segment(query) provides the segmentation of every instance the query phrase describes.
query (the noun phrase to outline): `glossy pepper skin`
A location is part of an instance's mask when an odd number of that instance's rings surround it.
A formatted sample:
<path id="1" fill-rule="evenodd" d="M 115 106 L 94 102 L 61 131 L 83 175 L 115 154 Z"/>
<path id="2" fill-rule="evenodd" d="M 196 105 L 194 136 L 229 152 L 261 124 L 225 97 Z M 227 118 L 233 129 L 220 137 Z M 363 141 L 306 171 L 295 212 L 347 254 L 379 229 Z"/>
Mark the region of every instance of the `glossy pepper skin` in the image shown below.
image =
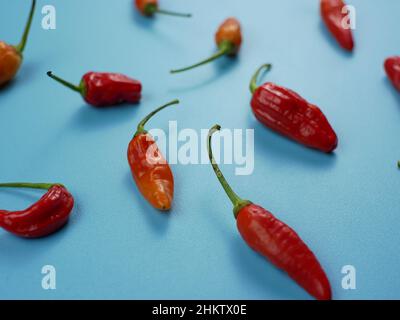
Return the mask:
<path id="1" fill-rule="evenodd" d="M 270 71 L 271 65 L 263 65 L 256 73 L 251 82 L 250 88 L 253 95 L 251 103 L 252 110 L 257 119 L 263 124 L 277 132 L 308 147 L 329 153 L 335 150 L 338 144 L 338 138 L 327 119 L 320 109 L 316 106 L 308 102 L 292 90 L 282 87 L 270 82 L 265 83 L 257 88 L 256 81 L 261 71 L 265 69 Z"/>
<path id="2" fill-rule="evenodd" d="M 14 183 L 10 184 L 1 184 L 0 187 L 7 187 L 30 188 L 47 190 L 46 194 L 43 195 L 40 200 L 25 210 L 12 212 L 0 210 L 0 227 L 17 236 L 27 238 L 38 238 L 47 236 L 55 232 L 64 226 L 67 222 L 74 205 L 74 200 L 72 196 L 64 186 L 57 184 L 45 184 Z"/>
<path id="3" fill-rule="evenodd" d="M 346 18 L 347 13 L 342 12 L 346 5 L 343 0 L 321 0 L 320 5 L 322 19 L 330 32 L 334 37 L 342 48 L 348 51 L 353 51 L 354 47 L 354 43 L 353 36 L 351 28 L 346 28 L 343 26 L 343 22 Z"/>
<path id="4" fill-rule="evenodd" d="M 0 40 L 0 88 L 7 84 L 15 77 L 21 66 L 23 58 L 23 52 L 26 45 L 30 29 L 32 22 L 36 4 L 36 0 L 32 1 L 31 9 L 28 21 L 26 25 L 24 33 L 20 44 L 16 46 L 10 45 Z"/>
<path id="5" fill-rule="evenodd" d="M 152 17 L 156 14 L 162 14 L 180 17 L 186 17 L 188 18 L 192 16 L 191 14 L 185 14 L 164 10 L 160 9 L 159 6 L 158 0 L 134 0 L 134 3 L 139 12 L 143 15 L 148 17 Z"/>
<path id="6" fill-rule="evenodd" d="M 242 237 L 249 247 L 266 258 L 277 267 L 285 272 L 312 296 L 319 300 L 328 300 L 332 299 L 331 288 L 329 281 L 324 271 L 319 262 L 313 253 L 294 230 L 263 208 L 247 200 L 241 199 L 232 189 L 227 182 L 215 161 L 212 153 L 211 144 L 212 134 L 219 130 L 221 126 L 217 125 L 210 129 L 208 137 L 208 148 L 210 157 L 210 161 L 219 180 L 224 189 L 234 206 L 234 213 L 237 223 L 237 227 Z"/>
<path id="7" fill-rule="evenodd" d="M 178 73 L 190 70 L 206 64 L 220 58 L 225 55 L 230 56 L 236 56 L 241 48 L 242 42 L 242 35 L 240 22 L 235 18 L 227 18 L 218 29 L 215 36 L 215 40 L 218 48 L 217 52 L 209 58 L 198 63 L 194 65 L 180 69 L 175 70 L 171 70 L 171 73 Z"/>
<path id="8" fill-rule="evenodd" d="M 167 211 L 171 209 L 174 195 L 174 178 L 170 166 L 162 154 L 153 138 L 144 128 L 145 124 L 156 114 L 167 107 L 180 103 L 177 99 L 151 112 L 138 126 L 137 131 L 129 144 L 127 155 L 133 178 L 139 190 L 143 196 L 152 206 L 161 211 Z"/>
<path id="9" fill-rule="evenodd" d="M 140 102 L 141 96 L 142 86 L 140 82 L 119 73 L 110 73 L 88 72 L 83 77 L 78 87 L 56 76 L 50 71 L 46 75 L 58 82 L 71 89 L 81 94 L 85 101 L 90 105 L 101 108 L 102 107 L 106 107 L 118 105 L 124 103 L 130 103 L 135 104 Z"/>
<path id="10" fill-rule="evenodd" d="M 392 83 L 397 90 L 400 91 L 400 56 L 394 56 L 385 60 L 384 67 L 387 74 Z"/>

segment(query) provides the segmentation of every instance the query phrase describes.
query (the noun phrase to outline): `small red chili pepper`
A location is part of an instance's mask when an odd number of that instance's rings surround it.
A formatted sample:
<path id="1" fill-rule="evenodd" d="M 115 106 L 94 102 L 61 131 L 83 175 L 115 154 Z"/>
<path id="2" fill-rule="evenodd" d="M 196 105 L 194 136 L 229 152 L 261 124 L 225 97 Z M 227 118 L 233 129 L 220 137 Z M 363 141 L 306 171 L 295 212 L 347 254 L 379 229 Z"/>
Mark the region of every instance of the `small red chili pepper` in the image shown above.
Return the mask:
<path id="1" fill-rule="evenodd" d="M 22 39 L 19 45 L 15 46 L 10 45 L 0 40 L 0 88 L 6 84 L 15 77 L 22 63 L 23 57 L 23 52 L 25 48 L 33 18 L 34 13 L 36 4 L 36 0 L 33 0 L 32 3 L 30 13 L 25 29 Z"/>
<path id="2" fill-rule="evenodd" d="M 394 56 L 387 59 L 386 60 L 384 66 L 387 74 L 394 86 L 399 92 L 400 90 L 400 56 Z"/>
<path id="3" fill-rule="evenodd" d="M 72 196 L 64 186 L 59 184 L 43 184 L 21 183 L 9 183 L 5 184 L 0 184 L 0 187 L 15 188 L 27 188 L 48 190 L 46 194 L 38 201 L 26 210 L 13 212 L 0 210 L 0 227 L 15 235 L 26 238 L 37 238 L 49 235 L 57 231 L 66 224 L 74 205 L 74 200 Z"/>
<path id="4" fill-rule="evenodd" d="M 108 73 L 88 72 L 83 76 L 79 86 L 70 83 L 56 76 L 50 71 L 46 74 L 53 79 L 76 92 L 80 93 L 86 102 L 91 105 L 97 107 L 105 107 L 117 105 L 124 103 L 138 103 L 141 98 L 142 85 L 139 81 L 130 78 L 122 74 L 114 73 Z"/>
<path id="5" fill-rule="evenodd" d="M 257 87 L 257 80 L 261 71 L 265 69 L 269 71 L 271 67 L 269 63 L 259 68 L 251 80 L 250 89 L 253 94 L 251 105 L 253 112 L 258 120 L 265 125 L 279 133 L 304 145 L 328 153 L 332 152 L 338 146 L 338 138 L 322 111 L 316 106 L 309 103 L 293 91 L 269 82 Z"/>
<path id="6" fill-rule="evenodd" d="M 173 174 L 169 165 L 162 154 L 152 136 L 146 131 L 144 127 L 151 118 L 160 111 L 172 105 L 179 104 L 179 100 L 174 100 L 152 112 L 139 123 L 135 134 L 129 145 L 127 154 L 129 164 L 131 169 L 132 175 L 139 190 L 147 201 L 155 208 L 162 211 L 167 211 L 171 209 L 174 195 L 174 181 Z"/>
<path id="7" fill-rule="evenodd" d="M 321 14 L 324 22 L 331 33 L 337 41 L 345 50 L 352 51 L 354 47 L 354 44 L 352 32 L 350 28 L 346 28 L 343 26 L 343 22 L 346 17 L 346 13 L 342 12 L 346 5 L 343 0 L 321 0 Z"/>
<path id="8" fill-rule="evenodd" d="M 210 161 L 218 179 L 234 206 L 234 215 L 237 221 L 237 226 L 240 233 L 245 242 L 255 251 L 269 260 L 277 267 L 283 270 L 295 281 L 311 295 L 319 300 L 331 300 L 331 289 L 329 281 L 325 273 L 317 259 L 313 253 L 294 230 L 261 207 L 247 200 L 241 199 L 231 188 L 217 165 L 213 156 L 211 144 L 212 135 L 221 128 L 218 124 L 209 130 L 208 139 L 208 150 Z"/>
<path id="9" fill-rule="evenodd" d="M 162 14 L 180 17 L 185 17 L 189 18 L 193 15 L 189 14 L 186 14 L 169 11 L 160 9 L 159 7 L 158 0 L 134 0 L 135 4 L 140 13 L 144 15 L 145 16 L 151 17 L 155 15 L 156 14 Z"/>
<path id="10" fill-rule="evenodd" d="M 191 66 L 184 68 L 176 70 L 172 70 L 171 73 L 178 73 L 193 69 L 200 66 L 204 65 L 226 55 L 231 56 L 236 56 L 240 49 L 242 42 L 242 37 L 241 28 L 240 24 L 238 20 L 234 18 L 227 18 L 219 28 L 215 36 L 216 43 L 219 50 L 213 55 L 209 58 L 201 62 Z"/>

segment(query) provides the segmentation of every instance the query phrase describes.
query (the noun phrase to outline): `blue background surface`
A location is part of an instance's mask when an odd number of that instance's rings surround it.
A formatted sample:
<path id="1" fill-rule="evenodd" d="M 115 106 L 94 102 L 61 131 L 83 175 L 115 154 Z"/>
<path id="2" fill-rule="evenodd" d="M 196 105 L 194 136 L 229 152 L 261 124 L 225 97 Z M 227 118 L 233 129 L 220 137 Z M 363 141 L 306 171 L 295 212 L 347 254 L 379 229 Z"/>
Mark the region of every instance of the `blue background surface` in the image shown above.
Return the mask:
<path id="1" fill-rule="evenodd" d="M 176 183 L 176 197 L 171 215 L 160 215 L 141 198 L 131 178 L 126 158 L 126 149 L 138 121 L 156 106 L 175 98 L 181 98 L 182 106 L 170 109 L 152 120 L 150 127 L 168 130 L 168 120 L 177 120 L 179 128 L 205 129 L 217 122 L 228 128 L 255 128 L 255 170 L 253 176 L 235 177 L 233 166 L 222 166 L 223 171 L 238 193 L 266 207 L 299 232 L 319 258 L 331 281 L 335 299 L 400 298 L 399 255 L 400 233 L 400 173 L 396 168 L 399 153 L 400 121 L 400 96 L 386 79 L 382 65 L 385 57 L 400 53 L 398 37 L 400 4 L 399 0 L 352 0 L 357 12 L 356 49 L 353 55 L 343 52 L 330 37 L 320 21 L 318 0 L 243 0 L 161 1 L 163 7 L 195 14 L 192 20 L 158 16 L 154 21 L 141 17 L 134 12 L 131 0 L 108 1 L 104 0 L 39 1 L 23 67 L 15 81 L 0 93 L 0 111 L 1 181 L 63 182 L 76 197 L 76 206 L 70 222 L 62 231 L 45 239 L 26 241 L 0 230 L 0 298 L 63 299 L 67 298 L 178 299 L 310 299 L 308 295 L 285 275 L 249 249 L 237 233 L 229 202 L 209 165 L 173 166 Z M 254 70 L 265 61 L 275 64 L 267 79 L 294 89 L 325 112 L 339 136 L 340 144 L 334 155 L 325 155 L 300 146 L 271 132 L 255 120 L 249 108 L 248 81 Z M 53 82 L 44 75 L 50 69 L 76 83 L 88 70 L 121 72 L 140 79 L 145 87 L 141 105 L 102 110 L 90 108 L 78 96 Z M 237 60 L 225 59 L 186 74 L 172 76 L 168 72 L 171 68 L 184 66 L 210 54 L 215 49 L 213 34 L 222 20 L 231 15 L 239 18 L 243 26 L 244 44 Z M 0 37 L 11 44 L 19 41 L 31 1 L 0 0 Z M 34 191 L 2 190 L 0 194 L 1 209 L 19 209 L 26 207 L 42 194 Z M 41 28 L 40 8 L 47 3 L 57 8 L 57 31 L 46 31 Z M 357 268 L 357 290 L 347 292 L 341 288 L 341 267 L 349 263 Z M 41 287 L 41 268 L 49 263 L 57 269 L 57 290 L 44 291 Z"/>

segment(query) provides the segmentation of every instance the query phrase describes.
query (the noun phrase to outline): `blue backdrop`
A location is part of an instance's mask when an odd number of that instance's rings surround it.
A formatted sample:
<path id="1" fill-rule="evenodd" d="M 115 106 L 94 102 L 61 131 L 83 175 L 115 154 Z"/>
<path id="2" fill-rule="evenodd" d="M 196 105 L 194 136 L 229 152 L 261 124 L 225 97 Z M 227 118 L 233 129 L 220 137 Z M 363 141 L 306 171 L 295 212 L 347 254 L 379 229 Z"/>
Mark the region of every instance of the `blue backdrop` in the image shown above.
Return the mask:
<path id="1" fill-rule="evenodd" d="M 331 38 L 320 21 L 318 0 L 243 0 L 161 1 L 163 7 L 195 14 L 192 20 L 159 16 L 151 21 L 135 13 L 131 0 L 108 1 L 104 0 L 39 1 L 23 66 L 16 80 L 0 93 L 0 111 L 1 181 L 57 181 L 67 185 L 76 198 L 76 206 L 69 225 L 60 232 L 48 238 L 28 242 L 0 230 L 0 298 L 54 298 L 193 299 L 309 299 L 308 295 L 286 276 L 248 248 L 238 235 L 229 202 L 209 165 L 173 166 L 176 184 L 174 208 L 170 215 L 160 215 L 140 197 L 130 175 L 125 151 L 138 121 L 156 106 L 178 97 L 183 103 L 153 119 L 149 127 L 168 129 L 168 120 L 177 120 L 179 128 L 206 129 L 217 122 L 228 128 L 255 128 L 255 168 L 253 176 L 235 177 L 233 166 L 225 165 L 222 169 L 239 194 L 267 208 L 298 231 L 320 259 L 331 281 L 335 299 L 400 298 L 399 255 L 400 173 L 395 165 L 399 158 L 400 116 L 400 96 L 386 79 L 382 66 L 385 57 L 400 53 L 398 37 L 400 4 L 399 0 L 351 0 L 357 10 L 356 49 L 353 55 L 343 52 Z M 248 82 L 254 70 L 264 62 L 273 62 L 274 68 L 267 79 L 294 89 L 323 109 L 339 136 L 339 148 L 331 156 L 312 151 L 273 133 L 257 122 L 250 112 Z M 122 72 L 140 79 L 145 87 L 141 105 L 102 110 L 96 110 L 86 105 L 78 95 L 63 88 L 46 77 L 48 69 L 76 82 L 88 70 Z M 186 74 L 172 76 L 168 72 L 171 68 L 184 66 L 214 52 L 214 31 L 222 20 L 231 15 L 241 19 L 244 36 L 243 47 L 237 60 L 226 59 Z M 0 38 L 11 43 L 19 42 L 31 1 L 0 0 Z M 32 191 L 0 190 L 1 209 L 22 209 L 42 194 Z M 41 29 L 41 6 L 53 4 L 57 10 L 57 29 L 48 31 Z M 57 269 L 57 290 L 44 291 L 41 286 L 41 268 L 49 263 Z M 341 268 L 349 263 L 357 269 L 357 290 L 343 291 Z"/>

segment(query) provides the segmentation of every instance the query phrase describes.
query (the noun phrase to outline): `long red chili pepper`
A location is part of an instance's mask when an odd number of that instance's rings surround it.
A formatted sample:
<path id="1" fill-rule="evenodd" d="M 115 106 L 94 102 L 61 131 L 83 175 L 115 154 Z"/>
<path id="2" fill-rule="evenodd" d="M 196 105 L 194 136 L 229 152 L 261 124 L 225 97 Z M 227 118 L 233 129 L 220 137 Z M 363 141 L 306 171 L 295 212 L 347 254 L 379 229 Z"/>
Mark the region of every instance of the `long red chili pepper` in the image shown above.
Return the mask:
<path id="1" fill-rule="evenodd" d="M 387 74 L 394 86 L 399 92 L 400 90 L 400 56 L 393 56 L 385 60 L 385 62 L 384 66 Z"/>
<path id="2" fill-rule="evenodd" d="M 22 63 L 23 57 L 23 52 L 25 48 L 33 18 L 34 13 L 36 4 L 36 0 L 33 0 L 29 16 L 21 42 L 16 46 L 10 45 L 0 40 L 0 88 L 6 84 L 15 77 Z"/>
<path id="3" fill-rule="evenodd" d="M 78 86 L 68 82 L 56 76 L 50 71 L 46 75 L 63 85 L 81 94 L 85 101 L 89 104 L 96 107 L 105 107 L 117 105 L 124 103 L 132 103 L 134 104 L 139 102 L 141 98 L 142 85 L 139 81 L 130 78 L 122 74 L 114 73 L 108 73 L 88 72 L 83 76 L 79 85 Z"/>
<path id="4" fill-rule="evenodd" d="M 231 56 L 235 56 L 240 49 L 242 42 L 242 37 L 241 28 L 240 24 L 238 20 L 234 18 L 227 18 L 219 28 L 215 36 L 215 40 L 219 50 L 213 55 L 209 58 L 201 62 L 191 66 L 184 68 L 170 71 L 173 73 L 178 73 L 193 69 L 200 66 L 204 65 L 226 55 Z"/>
<path id="5" fill-rule="evenodd" d="M 59 184 L 46 184 L 18 183 L 9 183 L 5 184 L 0 184 L 0 187 L 15 188 L 27 188 L 47 190 L 46 194 L 37 202 L 25 210 L 12 212 L 0 210 L 0 227 L 17 236 L 28 238 L 35 238 L 47 236 L 57 231 L 66 224 L 74 205 L 74 200 L 72 196 L 64 186 Z"/>
<path id="6" fill-rule="evenodd" d="M 259 68 L 251 80 L 250 89 L 253 94 L 251 105 L 253 112 L 258 120 L 265 125 L 279 133 L 304 145 L 328 153 L 333 151 L 338 146 L 338 138 L 325 116 L 319 108 L 305 100 L 293 91 L 269 82 L 257 87 L 257 80 L 260 74 L 264 69 L 269 71 L 271 67 L 269 63 Z"/>
<path id="7" fill-rule="evenodd" d="M 210 161 L 215 172 L 221 184 L 234 206 L 234 215 L 237 221 L 237 226 L 240 233 L 245 242 L 254 250 L 269 260 L 277 267 L 283 270 L 294 280 L 311 295 L 319 300 L 331 300 L 331 289 L 329 281 L 325 273 L 317 259 L 313 253 L 294 230 L 261 207 L 247 200 L 241 199 L 231 188 L 217 165 L 213 156 L 211 144 L 212 135 L 221 128 L 218 124 L 209 130 L 208 139 L 208 149 Z"/>
<path id="8" fill-rule="evenodd" d="M 174 194 L 174 178 L 170 167 L 158 147 L 152 136 L 146 131 L 144 127 L 149 120 L 160 111 L 172 105 L 179 104 L 179 100 L 175 100 L 161 107 L 152 112 L 139 123 L 135 134 L 128 147 L 127 155 L 133 178 L 139 190 L 145 199 L 154 207 L 159 210 L 164 211 L 170 210 L 172 205 Z"/>
<path id="9" fill-rule="evenodd" d="M 189 14 L 186 14 L 180 13 L 164 10 L 159 8 L 159 5 L 158 0 L 134 0 L 136 7 L 139 11 L 139 12 L 145 16 L 151 17 L 155 15 L 156 14 L 160 14 L 169 15 L 173 16 L 190 18 L 193 15 Z"/>
<path id="10" fill-rule="evenodd" d="M 346 5 L 343 0 L 321 0 L 320 6 L 321 8 L 321 14 L 324 22 L 331 33 L 335 38 L 342 48 L 349 51 L 353 51 L 354 45 L 352 31 L 350 28 L 346 28 L 343 23 L 346 17 L 346 13 L 342 12 Z"/>

